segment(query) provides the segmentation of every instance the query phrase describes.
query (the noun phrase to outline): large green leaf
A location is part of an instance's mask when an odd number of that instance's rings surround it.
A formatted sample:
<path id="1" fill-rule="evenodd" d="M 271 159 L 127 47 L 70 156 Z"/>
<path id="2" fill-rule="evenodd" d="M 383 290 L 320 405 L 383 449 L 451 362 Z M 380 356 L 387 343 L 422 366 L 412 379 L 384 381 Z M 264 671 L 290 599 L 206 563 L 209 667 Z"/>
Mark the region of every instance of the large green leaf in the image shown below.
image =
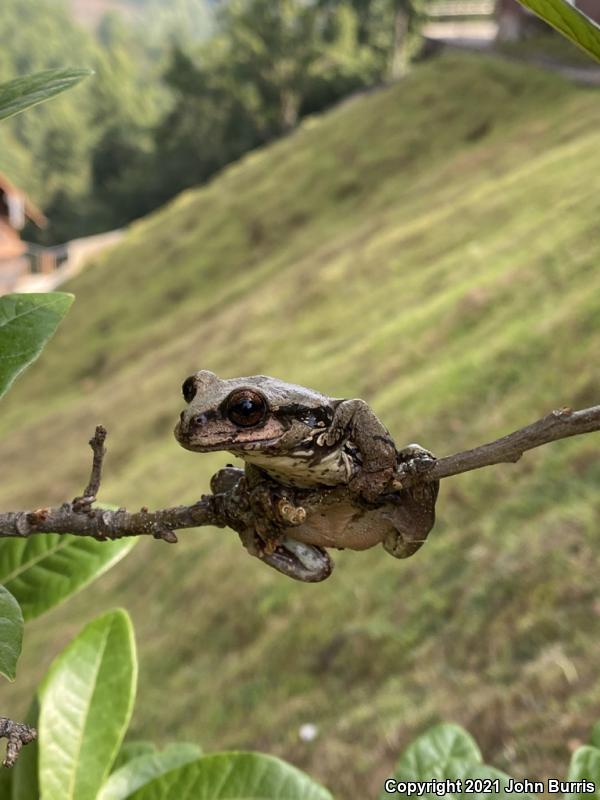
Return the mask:
<path id="1" fill-rule="evenodd" d="M 7 769 L 0 766 L 0 796 L 1 800 L 11 800 L 12 796 L 13 773 L 13 769 Z"/>
<path id="2" fill-rule="evenodd" d="M 600 27 L 575 7 L 564 0 L 519 0 L 522 4 L 531 10 L 595 59 L 600 61 Z"/>
<path id="3" fill-rule="evenodd" d="M 592 729 L 590 737 L 590 745 L 595 748 L 600 749 L 600 722 L 596 722 Z"/>
<path id="4" fill-rule="evenodd" d="M 133 740 L 124 742 L 117 756 L 113 765 L 113 771 L 116 771 L 130 761 L 143 755 L 149 755 L 157 753 L 156 745 L 152 742 L 144 740 Z"/>
<path id="5" fill-rule="evenodd" d="M 73 301 L 73 295 L 64 293 L 11 294 L 0 297 L 0 397 L 5 393 L 15 379 L 29 364 L 35 360 L 65 315 Z"/>
<path id="6" fill-rule="evenodd" d="M 298 769 L 274 757 L 259 754 L 234 752 L 205 756 L 196 761 L 173 770 L 153 780 L 131 796 L 131 800 L 199 800 L 332 800 L 331 794 Z"/>
<path id="7" fill-rule="evenodd" d="M 137 790 L 155 778 L 173 769 L 198 759 L 201 755 L 201 750 L 197 745 L 190 743 L 178 743 L 167 746 L 162 752 L 144 754 L 132 759 L 111 774 L 98 795 L 97 800 L 126 800 Z"/>
<path id="8" fill-rule="evenodd" d="M 39 775 L 42 800 L 94 800 L 107 777 L 127 729 L 134 703 L 137 669 L 133 630 L 128 615 L 121 609 L 107 613 L 88 624 L 54 662 L 40 690 L 39 745 Z"/>
<path id="9" fill-rule="evenodd" d="M 63 534 L 33 535 L 25 539 L 11 538 L 0 541 L 0 582 L 8 588 L 20 604 L 25 620 L 31 620 L 58 604 L 88 584 L 125 556 L 137 544 L 137 538 L 100 542 L 90 538 Z"/>
<path id="10" fill-rule="evenodd" d="M 37 800 L 39 796 L 38 771 L 38 757 L 39 745 L 37 739 L 23 748 L 15 765 L 11 770 L 13 774 L 11 800 Z M 36 695 L 31 704 L 24 722 L 33 727 L 39 729 L 39 703 Z"/>
<path id="11" fill-rule="evenodd" d="M 449 779 L 463 776 L 465 767 L 481 764 L 482 760 L 478 746 L 470 735 L 458 725 L 448 723 L 435 726 L 416 739 L 408 746 L 398 762 L 396 777 L 403 781 L 420 781 L 430 779 Z"/>
<path id="12" fill-rule="evenodd" d="M 23 615 L 18 602 L 4 586 L 0 585 L 0 673 L 12 681 L 15 677 L 17 661 L 21 651 L 24 624 Z"/>
<path id="13" fill-rule="evenodd" d="M 476 784 L 468 786 L 464 783 L 467 779 L 497 781 L 499 787 L 506 786 L 510 780 L 510 776 L 483 763 L 479 748 L 471 736 L 458 725 L 445 723 L 433 727 L 411 743 L 400 758 L 394 777 L 395 781 L 400 784 L 406 783 L 450 780 L 455 782 L 455 790 L 444 793 L 446 797 L 455 798 L 459 797 L 472 800 L 488 800 L 495 791 L 492 784 L 486 792 Z M 393 797 L 414 797 L 415 790 L 405 792 L 399 791 L 395 785 L 392 790 Z M 423 791 L 419 796 L 425 800 L 435 800 L 439 795 L 434 791 L 429 792 Z M 511 797 L 527 800 L 528 794 L 512 791 Z M 391 797 L 390 792 L 384 790 L 380 795 L 380 800 Z"/>
<path id="14" fill-rule="evenodd" d="M 592 746 L 582 746 L 575 751 L 571 759 L 568 776 L 568 780 L 574 782 L 587 781 L 591 783 L 596 787 L 600 786 L 600 750 Z M 565 794 L 565 800 L 582 800 L 591 796 L 589 792 L 575 792 Z"/>
<path id="15" fill-rule="evenodd" d="M 0 84 L 0 120 L 11 116 L 40 103 L 66 90 L 80 82 L 83 78 L 92 74 L 92 70 L 86 69 L 62 68 L 64 69 L 51 69 L 17 78 L 5 83 Z"/>
<path id="16" fill-rule="evenodd" d="M 535 796 L 525 792 L 518 792 L 512 783 L 513 779 L 505 773 L 487 764 L 469 765 L 462 776 L 463 786 L 463 791 L 455 794 L 465 800 L 490 800 L 495 796 L 505 796 L 519 800 L 532 800 Z M 510 791 L 505 793 L 502 788 L 511 785 Z M 474 781 L 469 786 L 465 785 L 467 780 Z M 483 785 L 477 782 L 484 781 Z"/>

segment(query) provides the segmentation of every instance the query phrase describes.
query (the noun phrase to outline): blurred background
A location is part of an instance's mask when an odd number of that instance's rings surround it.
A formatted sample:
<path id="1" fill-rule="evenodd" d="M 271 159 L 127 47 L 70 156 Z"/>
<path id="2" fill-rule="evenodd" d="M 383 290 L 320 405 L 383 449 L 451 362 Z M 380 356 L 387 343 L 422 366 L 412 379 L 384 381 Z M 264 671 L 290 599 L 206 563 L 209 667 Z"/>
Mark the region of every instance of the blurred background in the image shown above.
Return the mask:
<path id="1" fill-rule="evenodd" d="M 0 80 L 53 66 L 90 66 L 96 73 L 73 91 L 0 125 L 0 291 L 61 288 L 76 293 L 76 304 L 40 360 L 4 399 L 0 416 L 1 506 L 6 510 L 64 501 L 82 490 L 89 467 L 87 440 L 97 422 L 107 426 L 109 451 L 101 500 L 133 508 L 194 502 L 229 455 L 185 453 L 171 432 L 182 406 L 180 383 L 190 372 L 206 367 L 225 377 L 263 373 L 313 387 L 333 396 L 366 398 L 402 445 L 415 440 L 442 456 L 490 440 L 559 407 L 594 405 L 600 399 L 600 201 L 593 176 L 600 170 L 600 71 L 591 60 L 509 0 L 176 0 L 2 0 L 0 7 Z M 227 748 L 257 749 L 286 757 L 345 798 L 375 797 L 405 744 L 434 721 L 459 721 L 478 739 L 487 762 L 531 780 L 563 776 L 569 755 L 600 716 L 600 603 L 597 590 L 600 507 L 598 439 L 594 434 L 549 445 L 512 464 L 444 480 L 435 528 L 425 548 L 404 564 L 379 550 L 336 554 L 336 571 L 323 585 L 297 585 L 248 556 L 230 530 L 184 531 L 176 548 L 146 541 L 93 587 L 28 627 L 18 682 L 0 687 L 0 712 L 21 719 L 37 681 L 60 648 L 101 609 L 124 605 L 135 621 L 141 664 L 139 696 L 131 736 L 157 741 L 195 739 L 208 751 Z M 597 2 L 579 7 L 600 18 Z"/>

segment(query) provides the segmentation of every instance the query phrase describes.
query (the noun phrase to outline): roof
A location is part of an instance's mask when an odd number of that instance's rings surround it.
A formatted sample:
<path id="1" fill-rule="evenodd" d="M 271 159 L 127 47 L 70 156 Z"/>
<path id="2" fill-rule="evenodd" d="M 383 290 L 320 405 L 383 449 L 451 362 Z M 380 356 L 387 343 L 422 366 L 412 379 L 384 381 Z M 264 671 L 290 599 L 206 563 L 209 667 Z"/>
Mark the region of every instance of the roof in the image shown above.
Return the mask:
<path id="1" fill-rule="evenodd" d="M 28 197 L 25 193 L 17 187 L 2 173 L 0 173 L 0 191 L 8 195 L 16 195 L 23 198 L 26 216 L 39 227 L 42 228 L 46 226 L 48 221 L 43 213 Z"/>

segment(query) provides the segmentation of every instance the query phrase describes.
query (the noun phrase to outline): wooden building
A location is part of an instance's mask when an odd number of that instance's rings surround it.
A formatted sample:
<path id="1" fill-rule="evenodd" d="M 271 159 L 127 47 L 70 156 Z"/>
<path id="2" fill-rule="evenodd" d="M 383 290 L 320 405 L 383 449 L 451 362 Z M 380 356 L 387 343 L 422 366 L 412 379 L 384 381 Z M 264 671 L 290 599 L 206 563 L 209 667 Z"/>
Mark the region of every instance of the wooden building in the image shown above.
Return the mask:
<path id="1" fill-rule="evenodd" d="M 28 219 L 40 227 L 44 227 L 47 223 L 45 216 L 29 199 L 23 191 L 19 189 L 0 172 L 0 294 L 11 290 L 21 277 L 31 271 L 31 261 L 28 255 L 28 244 L 21 239 L 20 233 Z"/>
<path id="2" fill-rule="evenodd" d="M 600 4 L 599 0 L 575 0 L 574 5 L 591 19 L 600 25 Z"/>

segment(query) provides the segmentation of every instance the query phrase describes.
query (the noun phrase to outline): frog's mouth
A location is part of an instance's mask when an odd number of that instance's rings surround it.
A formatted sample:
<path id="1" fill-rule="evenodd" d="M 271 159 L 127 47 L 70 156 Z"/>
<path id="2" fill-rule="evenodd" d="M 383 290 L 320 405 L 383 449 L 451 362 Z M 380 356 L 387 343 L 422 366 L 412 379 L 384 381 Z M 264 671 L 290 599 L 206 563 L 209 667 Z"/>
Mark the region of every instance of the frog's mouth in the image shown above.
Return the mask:
<path id="1" fill-rule="evenodd" d="M 225 420 L 212 418 L 207 414 L 197 414 L 193 416 L 188 416 L 184 413 L 175 427 L 174 432 L 175 437 L 181 446 L 188 450 L 196 452 L 228 451 L 236 453 L 259 448 L 267 448 L 277 444 L 285 432 L 285 426 L 272 416 L 259 425 L 248 428 L 241 428 L 230 423 Z"/>
<path id="2" fill-rule="evenodd" d="M 179 424 L 175 428 L 175 437 L 179 443 L 183 448 L 193 452 L 200 452 L 205 453 L 219 451 L 228 451 L 236 455 L 241 455 L 245 452 L 257 449 L 265 448 L 276 445 L 280 441 L 281 436 L 274 437 L 238 440 L 227 436 L 219 437 L 216 442 L 214 436 L 203 436 L 199 435 L 190 437 L 180 431 Z"/>

